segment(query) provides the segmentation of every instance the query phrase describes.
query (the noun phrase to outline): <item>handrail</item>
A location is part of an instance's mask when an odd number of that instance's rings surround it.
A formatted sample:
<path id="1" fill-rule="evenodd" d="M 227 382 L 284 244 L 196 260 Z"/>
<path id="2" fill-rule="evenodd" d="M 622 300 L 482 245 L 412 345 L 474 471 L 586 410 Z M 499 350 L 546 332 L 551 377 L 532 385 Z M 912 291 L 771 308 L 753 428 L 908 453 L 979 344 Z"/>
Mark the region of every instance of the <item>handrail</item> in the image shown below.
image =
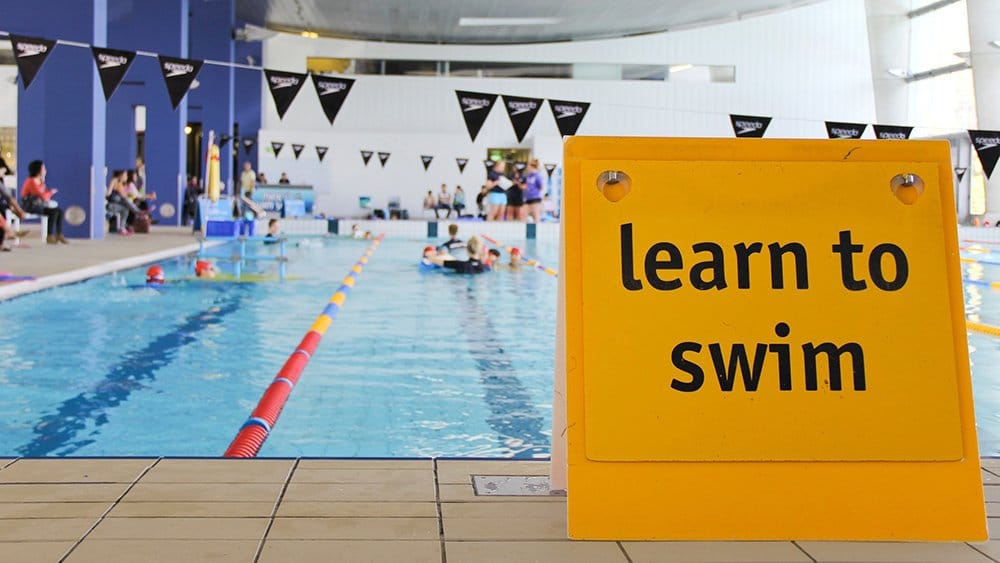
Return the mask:
<path id="1" fill-rule="evenodd" d="M 249 418 L 241 427 L 222 457 L 228 458 L 251 458 L 256 456 L 277 420 L 301 374 L 333 320 L 342 306 L 362 269 L 379 245 L 384 235 L 379 235 L 351 270 L 320 315 L 316 319 L 302 340 L 279 371 L 270 385 L 265 391 Z"/>

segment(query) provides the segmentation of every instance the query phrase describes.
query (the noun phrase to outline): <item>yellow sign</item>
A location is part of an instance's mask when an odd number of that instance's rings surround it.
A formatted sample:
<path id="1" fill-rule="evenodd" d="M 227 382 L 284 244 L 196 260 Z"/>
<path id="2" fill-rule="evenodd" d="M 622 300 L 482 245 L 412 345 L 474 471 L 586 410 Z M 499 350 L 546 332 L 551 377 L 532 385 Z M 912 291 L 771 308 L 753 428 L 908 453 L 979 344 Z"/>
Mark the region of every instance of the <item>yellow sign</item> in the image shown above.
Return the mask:
<path id="1" fill-rule="evenodd" d="M 948 144 L 944 142 L 572 138 L 566 144 L 565 247 L 570 536 L 589 539 L 985 539 L 986 532 L 971 395 Z"/>

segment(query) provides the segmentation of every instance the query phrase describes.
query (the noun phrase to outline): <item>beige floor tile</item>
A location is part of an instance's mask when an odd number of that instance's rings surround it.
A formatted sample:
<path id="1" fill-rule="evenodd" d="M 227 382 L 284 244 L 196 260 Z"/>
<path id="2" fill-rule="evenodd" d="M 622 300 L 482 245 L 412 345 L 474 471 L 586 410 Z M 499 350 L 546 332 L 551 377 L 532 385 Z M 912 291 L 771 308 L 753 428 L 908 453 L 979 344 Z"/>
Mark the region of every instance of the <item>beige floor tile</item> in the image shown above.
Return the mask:
<path id="1" fill-rule="evenodd" d="M 54 458 L 52 459 L 22 459 L 0 472 L 0 483 L 131 483 L 148 467 L 157 461 L 153 459 L 88 459 Z"/>
<path id="2" fill-rule="evenodd" d="M 53 503 L 49 502 L 27 503 L 0 503 L 0 518 L 92 518 L 96 519 L 102 515 L 114 504 L 110 502 L 79 502 Z"/>
<path id="3" fill-rule="evenodd" d="M 458 503 L 441 503 L 442 515 L 445 519 L 454 518 L 538 518 L 559 519 L 566 521 L 566 505 L 559 503 L 522 502 L 458 502 Z"/>
<path id="4" fill-rule="evenodd" d="M 295 460 L 222 459 L 163 459 L 143 477 L 141 483 L 285 483 Z"/>
<path id="5" fill-rule="evenodd" d="M 74 545 L 75 541 L 62 541 L 58 542 L 27 542 L 5 543 L 1 547 L 3 560 L 20 563 L 51 563 L 57 561 Z"/>
<path id="6" fill-rule="evenodd" d="M 566 496 L 520 496 L 516 497 L 508 496 L 476 496 L 471 484 L 439 484 L 440 496 L 442 502 L 548 502 L 565 504 L 566 500 Z"/>
<path id="7" fill-rule="evenodd" d="M 797 542 L 801 547 L 818 562 L 896 562 L 919 563 L 929 562 L 940 563 L 984 563 L 991 560 L 964 543 L 859 542 Z"/>
<path id="8" fill-rule="evenodd" d="M 351 484 L 376 483 L 400 483 L 423 482 L 433 483 L 434 475 L 432 470 L 402 469 L 307 469 L 295 471 L 291 483 L 328 483 Z"/>
<path id="9" fill-rule="evenodd" d="M 1000 503 L 992 503 L 988 502 L 985 506 L 986 506 L 987 517 L 995 517 L 1000 518 Z"/>
<path id="10" fill-rule="evenodd" d="M 284 501 L 435 501 L 435 495 L 433 482 L 417 482 L 415 483 L 369 484 L 328 484 L 294 483 L 289 485 L 283 498 Z"/>
<path id="11" fill-rule="evenodd" d="M 7 519 L 0 521 L 0 542 L 23 541 L 55 541 L 78 540 L 97 522 L 99 518 L 60 518 L 41 521 L 37 519 Z M 0 554 L 2 554 L 2 546 L 0 546 Z"/>
<path id="12" fill-rule="evenodd" d="M 995 469 L 1000 471 L 1000 458 L 981 458 L 981 467 L 990 470 Z"/>
<path id="13" fill-rule="evenodd" d="M 309 562 L 316 561 L 383 562 L 437 563 L 441 561 L 440 542 L 424 541 L 294 541 L 269 539 L 265 544 L 259 562 L 264 563 Z"/>
<path id="14" fill-rule="evenodd" d="M 565 516 L 556 518 L 445 518 L 443 524 L 446 540 L 564 540 L 568 538 Z"/>
<path id="15" fill-rule="evenodd" d="M 214 540 L 258 540 L 262 538 L 268 524 L 269 518 L 152 518 L 110 518 L 103 520 L 89 536 L 88 540 L 148 539 L 163 540 L 184 540 L 191 539 Z"/>
<path id="16" fill-rule="evenodd" d="M 618 545 L 613 542 L 546 541 L 524 542 L 454 542 L 448 541 L 445 546 L 448 563 L 480 563 L 485 562 L 498 563 L 551 562 L 594 563 L 625 563 L 627 560 Z"/>
<path id="17" fill-rule="evenodd" d="M 1000 541 L 989 541 L 987 542 L 970 544 L 976 549 L 995 559 L 1000 560 Z"/>
<path id="18" fill-rule="evenodd" d="M 437 509 L 435 503 L 431 502 L 305 502 L 283 501 L 278 508 L 277 517 L 430 517 L 437 518 Z"/>
<path id="19" fill-rule="evenodd" d="M 13 462 L 15 458 L 0 458 L 0 469 L 1 469 Z"/>
<path id="20" fill-rule="evenodd" d="M 367 460 L 363 459 L 353 460 L 300 459 L 297 469 L 301 470 L 312 469 L 347 469 L 351 470 L 366 469 L 420 469 L 433 470 L 433 460 L 403 460 L 381 459 Z"/>
<path id="21" fill-rule="evenodd" d="M 438 522 L 436 518 L 372 518 L 276 518 L 268 534 L 268 540 L 277 539 L 290 539 L 299 540 L 320 539 L 423 540 L 439 540 Z"/>
<path id="22" fill-rule="evenodd" d="M 1000 486 L 983 486 L 985 500 L 988 502 L 1000 502 Z"/>
<path id="23" fill-rule="evenodd" d="M 992 472 L 988 471 L 984 469 L 981 472 L 984 485 L 996 485 L 1000 484 L 1000 476 Z M 996 470 L 1000 472 L 1000 469 Z"/>
<path id="24" fill-rule="evenodd" d="M 128 489 L 129 483 L 114 484 L 0 484 L 0 503 L 7 502 L 97 502 L 104 501 L 111 502 L 116 500 Z"/>
<path id="25" fill-rule="evenodd" d="M 1000 518 L 988 517 L 987 519 L 989 534 L 989 539 L 1000 539 Z"/>
<path id="26" fill-rule="evenodd" d="M 812 560 L 791 542 L 755 542 L 734 541 L 730 542 L 622 542 L 623 547 L 634 563 L 684 562 L 697 563 L 720 563 L 727 562 L 770 563 L 803 562 L 808 563 Z"/>
<path id="27" fill-rule="evenodd" d="M 107 516 L 111 518 L 136 517 L 197 517 L 222 518 L 265 517 L 269 518 L 274 508 L 274 502 L 124 502 L 116 505 L 114 509 Z"/>
<path id="28" fill-rule="evenodd" d="M 457 461 L 442 460 L 438 462 L 438 483 L 446 484 L 471 483 L 471 475 L 538 475 L 549 476 L 550 464 L 546 461 Z"/>
<path id="29" fill-rule="evenodd" d="M 94 540 L 89 538 L 76 548 L 67 560 L 68 563 L 115 562 L 170 563 L 226 563 L 233 562 L 246 563 L 252 561 L 259 542 L 255 540 L 232 541 L 220 540 Z"/>
<path id="30" fill-rule="evenodd" d="M 202 484 L 178 483 L 146 483 L 140 482 L 133 487 L 122 501 L 126 502 L 147 501 L 204 502 L 276 502 L 283 485 L 279 483 L 234 484 L 230 483 Z"/>

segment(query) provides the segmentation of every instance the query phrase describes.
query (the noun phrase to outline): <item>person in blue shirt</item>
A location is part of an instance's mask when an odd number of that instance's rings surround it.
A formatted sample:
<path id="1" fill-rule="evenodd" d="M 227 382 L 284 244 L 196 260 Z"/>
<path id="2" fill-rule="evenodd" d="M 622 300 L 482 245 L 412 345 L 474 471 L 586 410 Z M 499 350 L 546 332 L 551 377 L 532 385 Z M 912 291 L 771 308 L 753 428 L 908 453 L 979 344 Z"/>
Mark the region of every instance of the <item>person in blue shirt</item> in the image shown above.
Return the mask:
<path id="1" fill-rule="evenodd" d="M 542 210 L 542 203 L 544 192 L 545 181 L 539 170 L 539 161 L 533 158 L 529 163 L 526 170 L 526 177 L 524 183 L 525 187 L 524 196 L 528 214 L 536 224 L 541 222 Z"/>

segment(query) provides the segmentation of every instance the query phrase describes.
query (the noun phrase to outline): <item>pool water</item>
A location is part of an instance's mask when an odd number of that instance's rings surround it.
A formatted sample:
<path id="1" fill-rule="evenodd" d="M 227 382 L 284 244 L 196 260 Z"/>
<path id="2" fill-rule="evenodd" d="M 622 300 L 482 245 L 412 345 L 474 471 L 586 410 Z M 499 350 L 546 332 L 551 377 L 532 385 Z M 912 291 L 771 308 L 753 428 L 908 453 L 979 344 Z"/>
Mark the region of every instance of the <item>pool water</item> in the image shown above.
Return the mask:
<path id="1" fill-rule="evenodd" d="M 220 456 L 266 388 L 369 243 L 347 239 L 304 239 L 290 251 L 289 281 L 269 283 L 178 282 L 161 292 L 141 288 L 145 269 L 137 269 L 0 303 L 5 328 L 0 338 L 0 456 Z M 430 456 L 543 457 L 549 454 L 556 294 L 556 278 L 531 269 L 474 276 L 418 273 L 416 263 L 426 241 L 387 240 L 378 248 L 304 372 L 260 456 Z M 162 263 L 169 281 L 189 276 L 190 258 Z M 558 247 L 528 243 L 525 253 L 555 264 Z M 270 262 L 255 273 L 272 275 L 277 268 Z"/>
<path id="2" fill-rule="evenodd" d="M 221 456 L 263 392 L 369 243 L 347 239 L 313 238 L 290 248 L 289 280 L 249 283 L 184 281 L 191 269 L 190 257 L 161 262 L 171 282 L 163 292 L 142 288 L 144 267 L 0 303 L 4 329 L 0 335 L 0 456 Z M 402 457 L 423 456 L 546 457 L 550 449 L 557 279 L 533 269 L 476 276 L 419 273 L 415 265 L 425 241 L 388 238 L 376 251 L 302 376 L 259 456 Z M 981 455 L 1000 455 L 1000 338 L 972 332 L 968 335 Z M 1000 291 L 967 283 L 964 292 L 968 318 L 1000 327 Z M 527 254 L 557 268 L 557 242 L 505 241 L 522 245 Z M 963 264 L 963 273 L 972 280 L 1000 281 L 1000 265 Z M 247 268 L 255 279 L 275 277 L 274 263 Z M 1000 254 L 967 256 L 1000 261 Z"/>

